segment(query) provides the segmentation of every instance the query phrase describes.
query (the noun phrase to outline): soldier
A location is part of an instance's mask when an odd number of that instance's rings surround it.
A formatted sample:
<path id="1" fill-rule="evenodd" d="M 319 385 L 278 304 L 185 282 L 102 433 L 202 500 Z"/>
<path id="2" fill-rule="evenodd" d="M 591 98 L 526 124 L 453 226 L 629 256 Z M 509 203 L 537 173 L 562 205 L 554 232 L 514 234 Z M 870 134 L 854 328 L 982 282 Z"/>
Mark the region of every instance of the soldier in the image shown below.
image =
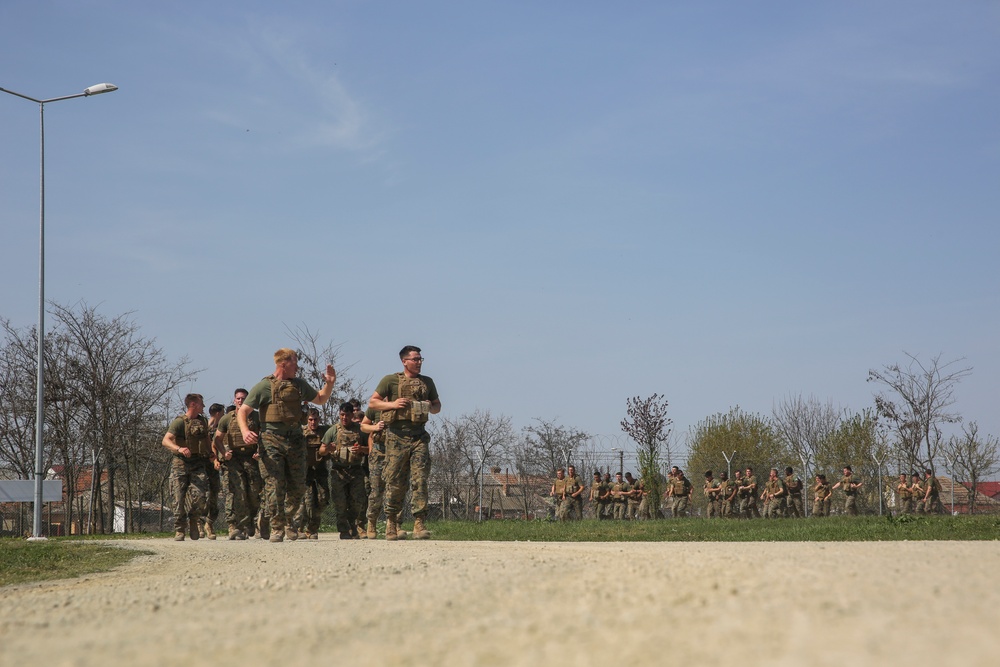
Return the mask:
<path id="1" fill-rule="evenodd" d="M 754 518 L 762 518 L 758 508 L 757 499 L 758 485 L 751 466 L 747 466 L 741 488 L 741 503 L 740 512 L 743 517 L 747 519 Z"/>
<path id="2" fill-rule="evenodd" d="M 672 517 L 677 518 L 686 516 L 693 489 L 693 486 L 680 468 L 673 465 L 671 478 L 668 481 L 668 485 L 667 492 L 670 500 Z"/>
<path id="3" fill-rule="evenodd" d="M 604 519 L 610 519 L 614 518 L 614 499 L 612 494 L 613 484 L 609 471 L 603 478 L 601 494 L 599 498 L 603 505 Z"/>
<path id="4" fill-rule="evenodd" d="M 565 470 L 562 468 L 558 468 L 550 490 L 550 496 L 553 501 L 555 509 L 555 518 L 560 521 L 567 521 L 568 510 L 569 506 L 566 502 L 566 491 L 567 481 L 565 475 Z"/>
<path id="5" fill-rule="evenodd" d="M 715 480 L 712 469 L 705 472 L 704 494 L 707 502 L 706 511 L 706 518 L 718 518 L 720 515 L 721 490 L 721 483 Z"/>
<path id="6" fill-rule="evenodd" d="M 361 539 L 367 539 L 367 533 L 365 523 L 368 507 L 368 500 L 371 490 L 369 461 L 371 448 L 368 432 L 361 428 L 361 445 L 368 454 L 364 457 L 362 468 L 364 495 L 359 510 L 355 531 Z M 361 401 L 355 397 L 349 400 L 354 409 L 353 421 L 360 427 L 363 421 L 365 413 L 361 406 Z"/>
<path id="7" fill-rule="evenodd" d="M 259 465 L 259 457 L 256 446 L 246 444 L 234 412 L 242 405 L 249 392 L 244 388 L 237 388 L 234 393 L 234 407 L 220 421 L 214 434 L 214 446 L 222 462 L 222 477 L 227 490 L 225 505 L 225 516 L 228 527 L 228 540 L 244 540 L 255 534 L 255 521 L 260 508 L 260 496 L 264 485 Z M 260 434 L 259 415 L 253 411 L 248 418 L 249 428 Z"/>
<path id="8" fill-rule="evenodd" d="M 202 395 L 192 393 L 185 397 L 185 413 L 171 421 L 161 443 L 166 448 L 173 454 L 170 479 L 171 488 L 174 494 L 174 515 L 175 541 L 185 540 L 185 531 L 189 531 L 192 540 L 199 540 L 199 526 L 206 511 L 206 501 L 208 493 L 207 467 L 211 450 L 211 440 L 207 420 L 203 414 L 204 404 Z"/>
<path id="9" fill-rule="evenodd" d="M 845 495 L 844 513 L 853 517 L 858 515 L 857 502 L 857 495 L 862 484 L 859 478 L 855 477 L 850 466 L 844 466 L 842 479 L 832 486 L 833 491 L 840 487 Z"/>
<path id="10" fill-rule="evenodd" d="M 768 480 L 765 485 L 762 497 L 765 501 L 765 516 L 768 518 L 777 518 L 785 516 L 785 504 L 788 493 L 785 483 L 779 476 L 776 468 L 771 468 Z"/>
<path id="11" fill-rule="evenodd" d="M 307 401 L 321 406 L 329 400 L 337 376 L 332 365 L 326 365 L 323 387 L 318 391 L 298 376 L 298 359 L 295 350 L 283 348 L 274 353 L 275 372 L 255 385 L 236 414 L 245 444 L 256 445 L 260 440 L 259 455 L 265 471 L 265 496 L 270 517 L 270 541 L 296 540 L 299 534 L 293 523 L 305 493 L 306 465 L 306 447 L 302 429 L 306 419 L 301 407 Z M 249 428 L 248 418 L 255 409 L 259 410 L 264 429 L 261 436 Z"/>
<path id="12" fill-rule="evenodd" d="M 638 517 L 638 509 L 641 496 L 641 491 L 637 482 L 630 471 L 625 472 L 625 482 L 629 485 L 630 490 L 626 500 L 626 515 L 629 520 L 636 520 Z"/>
<path id="13" fill-rule="evenodd" d="M 566 497 L 569 505 L 568 514 L 568 518 L 582 520 L 583 516 L 583 492 L 585 487 L 580 479 L 576 474 L 575 466 L 569 465 L 568 470 L 566 489 Z"/>
<path id="14" fill-rule="evenodd" d="M 726 471 L 721 471 L 720 475 L 718 499 L 719 515 L 724 518 L 731 518 L 731 507 L 730 498 L 732 491 L 732 484 Z"/>
<path id="15" fill-rule="evenodd" d="M 320 414 L 317 408 L 309 408 L 307 423 L 303 430 L 306 446 L 306 490 L 297 524 L 303 528 L 303 538 L 317 540 L 323 512 L 328 505 L 330 497 L 328 459 L 333 447 L 323 442 L 323 437 L 330 427 L 320 423 Z"/>
<path id="16" fill-rule="evenodd" d="M 615 480 L 611 487 L 611 497 L 613 505 L 613 515 L 615 520 L 625 520 L 627 517 L 627 493 L 631 490 L 623 479 L 621 472 L 616 472 Z"/>
<path id="17" fill-rule="evenodd" d="M 914 511 L 918 514 L 922 514 L 926 512 L 925 497 L 925 490 L 921 483 L 920 477 L 918 473 L 913 473 L 911 479 L 911 496 L 914 502 Z"/>
<path id="18" fill-rule="evenodd" d="M 651 512 L 648 498 L 649 492 L 646 486 L 646 478 L 642 477 L 637 481 L 635 489 L 633 491 L 636 495 L 638 499 L 638 503 L 637 518 L 641 520 L 647 520 L 651 518 Z"/>
<path id="19" fill-rule="evenodd" d="M 924 510 L 927 513 L 944 514 L 945 510 L 940 498 L 941 485 L 930 469 L 925 469 L 924 494 L 923 498 Z"/>
<path id="20" fill-rule="evenodd" d="M 908 477 L 906 473 L 900 473 L 896 487 L 897 499 L 898 499 L 897 508 L 900 514 L 912 514 L 914 511 L 914 504 Z"/>
<path id="21" fill-rule="evenodd" d="M 387 425 L 386 444 L 386 458 L 383 472 L 386 488 L 385 512 L 387 516 L 386 540 L 398 540 L 399 517 L 408 487 L 412 489 L 411 507 L 414 518 L 413 538 L 426 539 L 431 536 L 425 524 L 428 508 L 427 485 L 431 464 L 429 450 L 430 437 L 425 428 L 430 414 L 438 414 L 442 408 L 436 387 L 432 379 L 421 374 L 423 358 L 419 347 L 408 345 L 400 351 L 399 356 L 404 368 L 403 372 L 385 376 L 379 383 L 369 402 L 370 407 L 382 411 L 381 418 Z"/>
<path id="22" fill-rule="evenodd" d="M 603 520 L 601 503 L 600 499 L 602 483 L 600 471 L 594 471 L 593 480 L 589 490 L 589 497 L 591 509 L 595 519 Z"/>
<path id="23" fill-rule="evenodd" d="M 813 508 L 812 513 L 814 517 L 822 517 L 829 516 L 830 506 L 830 499 L 832 491 L 825 474 L 817 474 L 815 477 L 815 483 L 813 489 Z"/>
<path id="24" fill-rule="evenodd" d="M 743 483 L 741 470 L 737 469 L 734 473 L 734 477 L 729 486 L 728 509 L 730 518 L 741 518 L 741 500 L 743 492 L 741 489 Z"/>
<path id="25" fill-rule="evenodd" d="M 199 526 L 199 537 L 213 540 L 217 538 L 213 528 L 219 513 L 219 497 L 221 489 L 221 478 L 220 471 L 221 465 L 213 442 L 206 468 L 206 476 L 208 480 L 209 487 L 206 512 Z M 224 414 L 225 406 L 219 403 L 214 403 L 209 407 L 208 430 L 211 438 L 215 431 L 219 422 Z"/>
<path id="26" fill-rule="evenodd" d="M 787 490 L 786 516 L 793 518 L 800 518 L 804 516 L 803 494 L 804 484 L 802 480 L 795 475 L 792 467 L 786 467 L 784 483 Z"/>
<path id="27" fill-rule="evenodd" d="M 361 442 L 361 426 L 354 421 L 354 406 L 349 401 L 340 405 L 339 423 L 328 429 L 322 439 L 331 453 L 330 476 L 331 497 L 336 513 L 337 526 L 341 539 L 359 539 L 357 520 L 363 508 L 365 493 L 363 465 L 367 449 Z"/>
<path id="28" fill-rule="evenodd" d="M 366 516 L 367 520 L 365 532 L 367 539 L 377 539 L 377 524 L 383 510 L 384 500 L 384 486 L 383 472 L 385 457 L 385 422 L 380 419 L 379 412 L 370 407 L 365 410 L 360 429 L 369 436 L 369 495 Z"/>

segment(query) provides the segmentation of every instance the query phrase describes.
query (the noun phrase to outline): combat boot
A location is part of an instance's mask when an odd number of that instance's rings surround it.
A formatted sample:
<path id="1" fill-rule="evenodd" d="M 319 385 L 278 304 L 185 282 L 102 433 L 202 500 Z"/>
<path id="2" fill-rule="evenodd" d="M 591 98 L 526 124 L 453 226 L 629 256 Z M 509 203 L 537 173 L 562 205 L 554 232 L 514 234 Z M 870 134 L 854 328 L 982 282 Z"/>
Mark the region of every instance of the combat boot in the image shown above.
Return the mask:
<path id="1" fill-rule="evenodd" d="M 197 523 L 198 529 L 198 538 L 205 538 L 206 536 L 205 524 L 199 519 Z"/>
<path id="2" fill-rule="evenodd" d="M 385 536 L 386 541 L 394 541 L 398 540 L 398 526 L 396 520 L 392 518 L 387 518 Z"/>
<path id="3" fill-rule="evenodd" d="M 175 541 L 184 541 L 185 539 L 185 535 L 184 531 L 177 530 L 175 534 L 175 538 L 174 536 Z"/>
<path id="4" fill-rule="evenodd" d="M 426 528 L 424 521 L 422 517 L 415 517 L 414 522 L 414 528 L 412 532 L 413 538 L 419 540 L 430 539 L 430 533 Z"/>
<path id="5" fill-rule="evenodd" d="M 284 535 L 288 540 L 293 541 L 297 540 L 299 536 L 296 527 L 287 526 L 284 530 Z"/>
<path id="6" fill-rule="evenodd" d="M 230 524 L 228 528 L 228 539 L 232 541 L 235 540 L 240 539 L 241 532 L 239 528 L 233 524 Z"/>
<path id="7" fill-rule="evenodd" d="M 366 534 L 367 539 L 372 540 L 376 539 L 377 535 L 377 527 L 375 521 L 367 521 Z"/>
<path id="8" fill-rule="evenodd" d="M 200 520 L 195 517 L 189 517 L 189 533 L 192 540 L 198 540 L 200 537 Z"/>
<path id="9" fill-rule="evenodd" d="M 217 536 L 215 532 L 211 521 L 207 520 L 204 523 L 204 537 L 210 540 L 216 540 Z"/>

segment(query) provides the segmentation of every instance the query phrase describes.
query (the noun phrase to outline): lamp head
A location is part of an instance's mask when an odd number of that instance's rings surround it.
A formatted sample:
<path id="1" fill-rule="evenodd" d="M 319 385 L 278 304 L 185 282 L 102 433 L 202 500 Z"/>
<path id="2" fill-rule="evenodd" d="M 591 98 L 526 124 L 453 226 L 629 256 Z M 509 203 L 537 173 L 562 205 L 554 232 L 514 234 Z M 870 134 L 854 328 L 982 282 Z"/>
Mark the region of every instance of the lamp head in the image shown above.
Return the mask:
<path id="1" fill-rule="evenodd" d="M 100 83 L 89 87 L 84 90 L 84 95 L 88 96 L 110 92 L 112 92 L 118 89 L 118 87 L 110 83 Z"/>

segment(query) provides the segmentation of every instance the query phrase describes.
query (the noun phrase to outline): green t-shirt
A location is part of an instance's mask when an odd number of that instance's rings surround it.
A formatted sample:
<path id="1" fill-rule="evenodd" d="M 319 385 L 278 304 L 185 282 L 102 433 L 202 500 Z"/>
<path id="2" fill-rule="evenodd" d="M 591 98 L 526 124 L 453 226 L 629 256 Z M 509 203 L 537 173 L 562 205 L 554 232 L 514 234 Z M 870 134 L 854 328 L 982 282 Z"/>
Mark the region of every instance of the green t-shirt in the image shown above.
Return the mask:
<path id="1" fill-rule="evenodd" d="M 253 386 L 243 404 L 248 405 L 258 411 L 262 417 L 266 414 L 267 405 L 271 403 L 270 378 L 265 378 Z M 296 377 L 290 380 L 298 390 L 304 402 L 310 402 L 315 399 L 318 393 L 316 389 L 312 388 L 304 379 Z M 278 433 L 293 432 L 302 428 L 298 425 L 288 425 L 278 422 L 269 422 L 264 424 L 265 430 Z"/>

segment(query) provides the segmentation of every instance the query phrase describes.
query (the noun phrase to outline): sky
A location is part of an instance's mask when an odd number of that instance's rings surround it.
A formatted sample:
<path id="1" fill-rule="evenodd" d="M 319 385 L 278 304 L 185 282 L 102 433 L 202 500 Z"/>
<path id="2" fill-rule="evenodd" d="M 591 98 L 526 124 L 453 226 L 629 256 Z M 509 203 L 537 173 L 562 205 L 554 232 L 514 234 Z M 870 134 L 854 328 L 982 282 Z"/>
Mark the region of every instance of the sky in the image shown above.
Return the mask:
<path id="1" fill-rule="evenodd" d="M 173 2 L 9 0 L 0 5 L 0 86 L 40 99 L 69 95 L 102 81 L 119 86 L 115 93 L 46 104 L 46 299 L 65 305 L 87 303 L 111 318 L 126 312 L 172 361 L 187 355 L 198 379 L 182 389 L 228 404 L 235 386 L 250 386 L 273 370 L 272 354 L 301 327 L 340 347 L 338 366 L 372 389 L 382 375 L 400 370 L 398 349 L 418 344 L 443 400 L 442 417 L 457 418 L 479 409 L 510 417 L 518 429 L 540 417 L 602 437 L 604 445 L 621 446 L 627 397 L 666 396 L 678 445 L 699 421 L 735 406 L 768 416 L 776 402 L 801 394 L 857 412 L 874 405 L 868 369 L 937 355 L 974 368 L 957 388 L 955 409 L 985 433 L 1000 435 L 1000 284 L 995 265 L 1000 237 L 1000 5 L 989 2 L 521 2 Z M 38 308 L 39 129 L 37 104 L 0 93 L 0 316 L 23 328 L 36 324 Z"/>

